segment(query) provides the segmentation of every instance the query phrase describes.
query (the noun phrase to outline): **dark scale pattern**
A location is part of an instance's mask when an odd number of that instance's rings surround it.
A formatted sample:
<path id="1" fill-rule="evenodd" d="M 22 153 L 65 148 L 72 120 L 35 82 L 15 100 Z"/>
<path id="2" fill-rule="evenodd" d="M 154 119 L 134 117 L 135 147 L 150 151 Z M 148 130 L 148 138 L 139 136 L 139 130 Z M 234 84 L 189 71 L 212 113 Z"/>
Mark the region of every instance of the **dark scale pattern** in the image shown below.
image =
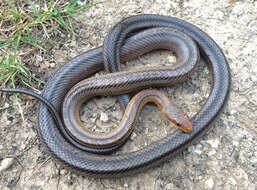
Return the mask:
<path id="1" fill-rule="evenodd" d="M 225 104 L 229 94 L 230 86 L 230 69 L 225 57 L 218 45 L 205 33 L 195 26 L 182 20 L 175 18 L 157 15 L 141 15 L 127 18 L 116 25 L 111 31 L 107 37 L 104 44 L 103 53 L 101 47 L 90 51 L 76 57 L 64 66 L 54 75 L 45 88 L 43 96 L 50 101 L 59 113 L 65 96 L 74 85 L 104 68 L 108 71 L 113 72 L 120 70 L 119 61 L 124 62 L 156 49 L 171 49 L 178 53 L 176 47 L 171 47 L 167 46 L 169 40 L 166 35 L 165 40 L 159 39 L 165 34 L 156 34 L 156 38 L 147 31 L 153 28 L 162 30 L 161 27 L 172 30 L 182 31 L 184 37 L 189 36 L 195 41 L 200 51 L 201 55 L 208 65 L 211 72 L 213 84 L 211 92 L 206 102 L 198 113 L 193 117 L 192 122 L 195 129 L 192 133 L 186 133 L 179 131 L 138 151 L 122 155 L 113 156 L 109 155 L 102 156 L 84 151 L 88 149 L 75 142 L 70 143 L 68 140 L 72 141 L 60 125 L 56 125 L 51 114 L 43 104 L 40 105 L 38 121 L 39 127 L 39 134 L 42 141 L 55 159 L 73 170 L 80 172 L 84 175 L 109 176 L 109 177 L 127 175 L 137 172 L 157 164 L 182 150 L 195 140 L 205 134 L 211 126 L 211 124 L 221 111 Z M 90 79 L 92 83 L 88 82 L 83 88 L 95 92 L 90 95 L 104 94 L 105 90 L 110 89 L 114 90 L 118 88 L 126 90 L 132 87 L 134 91 L 145 86 L 158 85 L 158 80 L 164 85 L 168 81 L 172 83 L 180 82 L 188 77 L 193 69 L 192 64 L 184 64 L 184 67 L 181 66 L 177 71 L 177 77 L 173 76 L 174 82 L 169 81 L 169 78 L 161 70 L 157 77 L 157 83 L 148 72 L 141 71 L 134 76 L 132 71 L 127 79 L 123 72 L 115 74 L 109 74 L 99 78 L 94 82 Z M 89 151 L 99 152 L 109 151 L 111 150 L 97 150 L 93 149 Z M 76 97 L 71 89 L 69 97 Z M 82 90 L 81 94 L 85 95 L 89 93 Z M 106 83 L 102 91 L 100 85 Z M 191 57 L 185 53 L 182 57 Z M 149 77 L 148 80 L 143 80 L 144 77 Z M 132 34 L 137 34 L 130 37 L 126 38 Z M 157 39 L 158 43 L 155 43 L 154 39 Z M 80 83 L 77 88 L 80 89 Z M 104 56 L 105 66 L 103 63 Z"/>

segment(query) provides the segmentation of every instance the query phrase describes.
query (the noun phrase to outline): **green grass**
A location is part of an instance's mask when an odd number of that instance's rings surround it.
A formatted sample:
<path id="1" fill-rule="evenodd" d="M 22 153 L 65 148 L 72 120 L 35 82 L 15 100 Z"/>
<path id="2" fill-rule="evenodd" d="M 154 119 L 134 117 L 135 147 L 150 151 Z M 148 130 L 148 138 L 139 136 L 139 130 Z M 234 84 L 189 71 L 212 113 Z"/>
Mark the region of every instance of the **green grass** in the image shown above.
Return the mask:
<path id="1" fill-rule="evenodd" d="M 0 71 L 1 73 L 0 80 L 2 84 L 1 86 L 6 86 L 7 82 L 11 83 L 11 87 L 13 88 L 17 88 L 16 87 L 15 83 L 17 79 L 18 79 L 25 83 L 26 84 L 32 86 L 30 87 L 34 87 L 39 86 L 35 83 L 44 84 L 45 82 L 32 75 L 30 71 L 22 65 L 18 58 L 14 55 L 11 55 L 7 52 L 5 52 L 4 55 L 1 60 L 0 65 Z"/>
<path id="2" fill-rule="evenodd" d="M 0 87 L 11 86 L 9 87 L 16 88 L 17 83 L 21 82 L 33 88 L 37 88 L 46 82 L 39 79 L 27 69 L 21 61 L 23 57 L 20 53 L 22 48 L 27 47 L 40 51 L 47 51 L 43 46 L 47 43 L 54 44 L 49 32 L 54 30 L 60 33 L 66 34 L 69 33 L 75 36 L 77 35 L 72 26 L 72 17 L 82 12 L 88 8 L 104 2 L 104 1 L 92 4 L 88 4 L 80 6 L 78 0 L 74 0 L 70 2 L 53 0 L 47 1 L 42 1 L 38 0 L 36 3 L 32 3 L 32 1 L 28 1 L 30 5 L 30 8 L 20 7 L 17 2 L 8 0 L 5 5 L 5 7 L 2 6 L 0 12 L 0 29 L 4 28 L 5 35 L 0 35 L 0 54 L 1 58 L 0 63 Z"/>

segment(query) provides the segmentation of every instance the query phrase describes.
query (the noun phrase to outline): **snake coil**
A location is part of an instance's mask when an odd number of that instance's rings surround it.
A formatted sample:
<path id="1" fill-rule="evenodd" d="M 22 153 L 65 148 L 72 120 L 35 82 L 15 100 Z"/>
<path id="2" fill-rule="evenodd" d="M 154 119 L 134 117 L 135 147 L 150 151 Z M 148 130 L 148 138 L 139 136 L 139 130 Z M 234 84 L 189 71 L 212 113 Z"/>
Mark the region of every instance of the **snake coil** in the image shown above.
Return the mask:
<path id="1" fill-rule="evenodd" d="M 127 18 L 122 21 L 113 27 L 105 40 L 103 48 L 97 48 L 89 51 L 74 58 L 58 70 L 52 78 L 48 82 L 41 97 L 27 91 L 2 89 L 0 91 L 25 93 L 34 96 L 42 102 L 39 109 L 38 119 L 39 133 L 41 140 L 54 158 L 71 169 L 81 172 L 84 175 L 93 175 L 98 177 L 105 176 L 110 177 L 128 175 L 157 164 L 187 147 L 194 140 L 207 132 L 214 120 L 221 111 L 225 104 L 229 94 L 230 86 L 230 73 L 229 66 L 224 55 L 218 45 L 205 33 L 195 26 L 185 21 L 172 17 L 156 15 L 139 15 Z M 86 147 L 75 141 L 65 130 L 61 120 L 58 115 L 61 111 L 63 102 L 66 95 L 74 85 L 103 69 L 109 72 L 119 72 L 112 74 L 108 74 L 109 78 L 114 79 L 106 83 L 105 89 L 110 86 L 114 88 L 123 89 L 122 94 L 132 91 L 144 88 L 152 85 L 156 86 L 161 80 L 166 82 L 166 71 L 158 71 L 156 75 L 159 81 L 154 82 L 153 73 L 149 74 L 149 70 L 143 71 L 139 74 L 134 73 L 136 79 L 133 81 L 127 80 L 132 73 L 121 72 L 120 63 L 133 59 L 147 52 L 157 49 L 166 49 L 167 45 L 165 42 L 166 37 L 161 36 L 164 40 L 157 42 L 151 34 L 156 30 L 174 30 L 182 33 L 196 44 L 200 51 L 200 54 L 207 64 L 212 76 L 212 90 L 207 100 L 198 113 L 191 119 L 194 129 L 192 133 L 186 133 L 178 131 L 138 151 L 120 155 L 100 155 L 95 153 L 102 153 L 111 151 L 122 145 L 122 143 L 108 149 L 99 149 Z M 189 77 L 194 66 L 191 63 L 190 68 L 177 70 L 176 77 L 172 77 L 177 83 Z M 119 97 L 122 107 L 125 109 L 130 99 L 130 95 L 122 95 Z M 93 83 L 91 90 L 96 90 L 99 81 L 102 83 L 101 79 L 97 82 Z M 124 82 L 118 77 L 125 77 Z M 140 79 L 136 78 L 140 75 L 144 76 Z M 91 86 L 87 82 L 86 86 Z M 44 106 L 46 103 L 48 107 Z"/>

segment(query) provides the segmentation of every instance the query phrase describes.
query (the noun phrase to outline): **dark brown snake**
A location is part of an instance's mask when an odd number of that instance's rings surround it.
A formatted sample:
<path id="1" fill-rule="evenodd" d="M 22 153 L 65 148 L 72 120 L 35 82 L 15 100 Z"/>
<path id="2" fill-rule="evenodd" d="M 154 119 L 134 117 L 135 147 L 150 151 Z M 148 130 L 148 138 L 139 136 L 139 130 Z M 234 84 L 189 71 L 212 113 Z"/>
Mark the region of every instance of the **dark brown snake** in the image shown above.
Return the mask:
<path id="1" fill-rule="evenodd" d="M 35 97 L 45 104 L 40 105 L 38 118 L 39 134 L 42 141 L 54 158 L 71 169 L 78 171 L 85 175 L 92 175 L 100 177 L 106 176 L 110 177 L 128 175 L 155 165 L 182 150 L 210 129 L 212 123 L 224 106 L 228 98 L 230 87 L 230 70 L 225 57 L 218 45 L 205 33 L 195 26 L 177 18 L 157 15 L 140 15 L 127 18 L 113 27 L 105 40 L 103 48 L 94 49 L 76 57 L 59 69 L 45 87 L 43 97 L 29 91 L 18 89 L 0 89 L 0 91 L 24 93 Z M 199 58 L 198 48 L 209 69 L 212 76 L 212 90 L 207 100 L 200 110 L 191 120 L 194 130 L 187 120 L 181 112 L 174 106 L 166 109 L 165 104 L 167 103 L 164 94 L 154 90 L 143 91 L 136 95 L 129 104 L 131 94 L 119 96 L 120 102 L 124 110 L 127 108 L 123 117 L 127 121 L 122 121 L 118 130 L 101 138 L 92 135 L 89 131 L 82 129 L 78 111 L 82 103 L 96 96 L 103 95 L 117 95 L 130 93 L 151 87 L 172 85 L 186 80 L 195 69 Z M 104 153 L 111 152 L 124 144 L 132 129 L 125 127 L 129 124 L 133 127 L 134 121 L 143 105 L 149 101 L 153 101 L 168 113 L 173 113 L 170 119 L 186 132 L 180 130 L 138 151 L 119 155 L 98 155 Z M 169 67 L 154 67 L 138 69 L 133 71 L 121 72 L 120 63 L 131 60 L 141 55 L 157 49 L 166 49 L 174 51 L 181 66 L 173 69 Z M 107 72 L 118 72 L 96 77 L 88 78 L 105 67 Z M 128 109 L 135 109 L 132 105 L 136 105 L 137 109 L 133 117 L 127 114 Z M 60 117 L 61 112 L 63 116 L 65 125 Z M 127 132 L 121 132 L 120 127 Z"/>

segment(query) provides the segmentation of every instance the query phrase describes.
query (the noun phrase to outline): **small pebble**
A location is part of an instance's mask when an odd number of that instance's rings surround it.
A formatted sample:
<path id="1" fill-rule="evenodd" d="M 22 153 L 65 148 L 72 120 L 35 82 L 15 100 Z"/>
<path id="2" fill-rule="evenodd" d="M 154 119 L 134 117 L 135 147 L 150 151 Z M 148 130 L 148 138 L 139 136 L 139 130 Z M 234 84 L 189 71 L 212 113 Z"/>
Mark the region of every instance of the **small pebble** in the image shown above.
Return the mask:
<path id="1" fill-rule="evenodd" d="M 178 189 L 173 183 L 169 183 L 165 186 L 165 190 L 177 190 Z"/>
<path id="2" fill-rule="evenodd" d="M 213 149 L 207 153 L 209 155 L 207 156 L 212 156 L 216 154 L 216 150 Z"/>
<path id="3" fill-rule="evenodd" d="M 134 132 L 133 132 L 130 138 L 132 141 L 137 137 L 137 134 Z"/>
<path id="4" fill-rule="evenodd" d="M 17 178 L 16 177 L 12 177 L 10 181 L 8 182 L 7 187 L 11 189 L 16 183 L 17 182 Z"/>
<path id="5" fill-rule="evenodd" d="M 229 181 L 234 187 L 237 183 L 236 180 L 232 177 L 231 178 L 230 176 Z"/>
<path id="6" fill-rule="evenodd" d="M 257 76 L 253 75 L 252 74 L 251 79 L 253 82 L 257 82 Z"/>
<path id="7" fill-rule="evenodd" d="M 61 169 L 60 172 L 60 173 L 62 176 L 67 174 L 69 172 L 65 169 Z"/>
<path id="8" fill-rule="evenodd" d="M 237 16 L 239 16 L 243 14 L 244 12 L 243 4 L 239 4 L 235 6 L 234 7 L 232 11 L 232 13 L 236 15 Z"/>
<path id="9" fill-rule="evenodd" d="M 207 140 L 206 142 L 212 146 L 210 147 L 217 149 L 219 145 L 219 140 L 217 139 L 213 139 L 211 140 Z"/>
<path id="10" fill-rule="evenodd" d="M 100 116 L 100 121 L 107 122 L 109 121 L 108 115 L 106 113 L 102 112 Z"/>
<path id="11" fill-rule="evenodd" d="M 40 64 L 40 68 L 43 69 L 49 68 L 50 64 L 48 61 L 43 62 L 45 63 Z"/>
<path id="12" fill-rule="evenodd" d="M 128 186 L 128 184 L 126 183 L 124 183 L 124 187 L 127 188 Z"/>
<path id="13" fill-rule="evenodd" d="M 38 62 L 42 62 L 43 59 L 42 56 L 38 55 L 34 56 L 36 57 L 36 61 Z"/>
<path id="14" fill-rule="evenodd" d="M 203 154 L 202 153 L 202 145 L 201 144 L 197 144 L 193 152 L 199 155 Z"/>
<path id="15" fill-rule="evenodd" d="M 0 172 L 5 170 L 9 168 L 14 162 L 14 158 L 6 158 L 2 160 L 0 166 Z"/>
<path id="16" fill-rule="evenodd" d="M 232 115 L 236 113 L 237 111 L 235 109 L 231 109 L 230 114 Z"/>
<path id="17" fill-rule="evenodd" d="M 237 147 L 239 146 L 239 142 L 237 141 L 232 141 L 232 144 Z"/>
<path id="18" fill-rule="evenodd" d="M 51 69 L 52 68 L 55 67 L 55 63 L 53 62 L 51 63 L 50 64 Z"/>
<path id="19" fill-rule="evenodd" d="M 209 178 L 205 183 L 205 189 L 213 189 L 214 185 L 214 182 L 212 178 Z"/>
<path id="20" fill-rule="evenodd" d="M 93 123 L 95 123 L 96 119 L 96 117 L 92 117 L 94 118 L 90 118 L 90 121 Z"/>

